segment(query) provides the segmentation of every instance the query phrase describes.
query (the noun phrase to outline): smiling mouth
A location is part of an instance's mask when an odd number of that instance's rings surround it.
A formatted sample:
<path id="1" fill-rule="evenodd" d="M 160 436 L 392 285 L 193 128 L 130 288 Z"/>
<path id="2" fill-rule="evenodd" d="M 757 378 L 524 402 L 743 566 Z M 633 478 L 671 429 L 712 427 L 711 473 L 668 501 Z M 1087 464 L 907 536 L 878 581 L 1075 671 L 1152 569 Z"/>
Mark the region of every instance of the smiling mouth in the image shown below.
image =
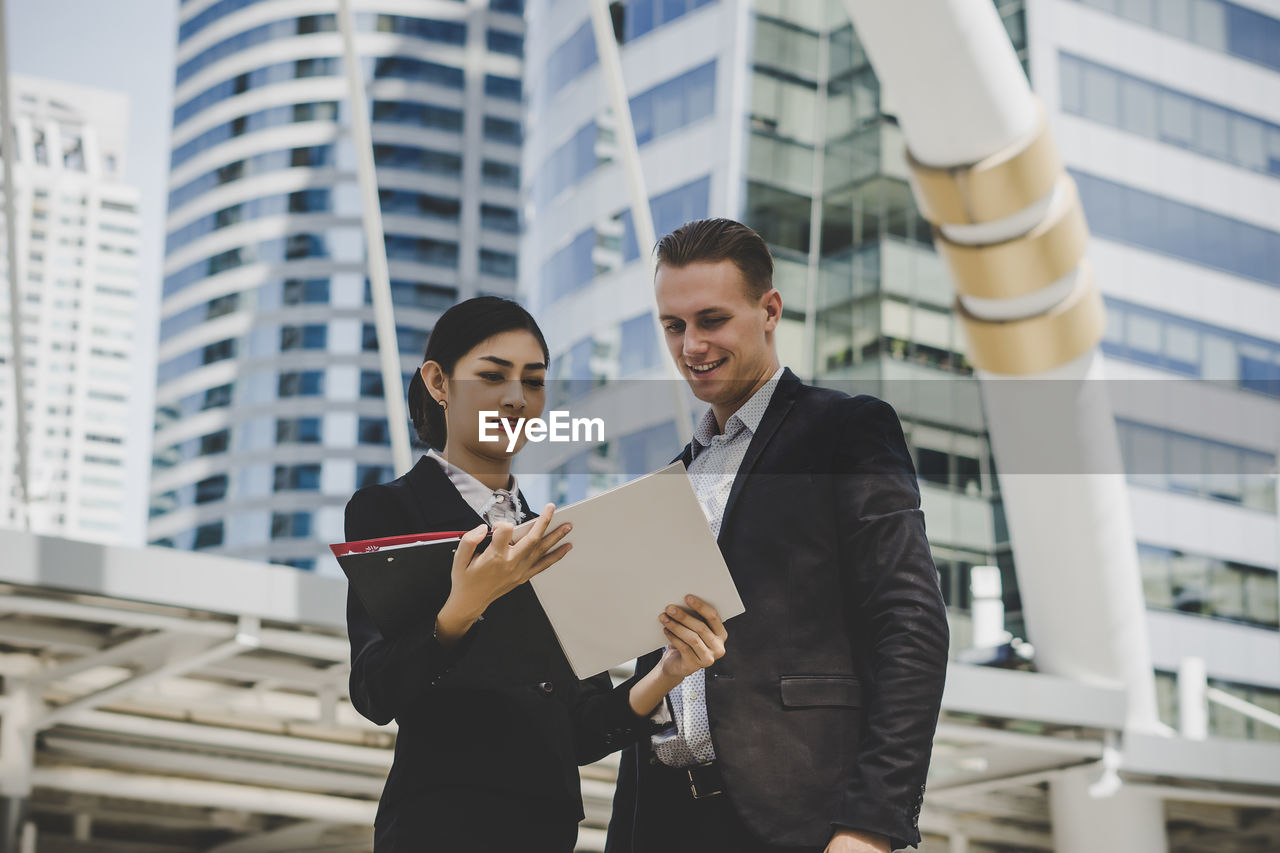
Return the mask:
<path id="1" fill-rule="evenodd" d="M 699 365 L 687 365 L 690 371 L 696 375 L 709 373 L 726 362 L 728 358 L 724 358 L 717 361 Z"/>

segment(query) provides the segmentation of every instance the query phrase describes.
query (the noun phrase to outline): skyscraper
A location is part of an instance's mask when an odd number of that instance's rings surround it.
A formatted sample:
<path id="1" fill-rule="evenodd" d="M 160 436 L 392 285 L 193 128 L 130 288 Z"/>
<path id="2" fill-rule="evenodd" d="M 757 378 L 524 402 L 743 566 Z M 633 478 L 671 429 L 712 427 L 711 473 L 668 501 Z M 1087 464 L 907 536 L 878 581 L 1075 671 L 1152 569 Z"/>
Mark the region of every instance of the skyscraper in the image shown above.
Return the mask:
<path id="1" fill-rule="evenodd" d="M 117 544 L 129 538 L 125 499 L 128 479 L 144 475 L 146 440 L 129 434 L 131 371 L 136 370 L 133 319 L 137 304 L 138 190 L 123 181 L 129 99 L 121 93 L 14 75 L 10 82 L 16 150 L 13 162 L 15 219 L 21 301 L 30 496 L 25 511 L 20 505 L 15 391 L 10 361 L 13 357 L 8 299 L 0 308 L 0 469 L 0 523 L 21 526 L 26 515 L 34 532 Z"/>
<path id="2" fill-rule="evenodd" d="M 337 572 L 323 545 L 341 536 L 344 504 L 356 487 L 394 478 L 368 286 L 340 35 L 333 3 L 280 0 L 185 0 L 180 11 L 165 275 L 160 340 L 150 539 L 157 543 Z M 481 293 L 513 294 L 516 274 L 524 21 L 521 0 L 470 3 L 436 0 L 412 5 L 355 2 L 355 38 L 372 113 L 372 133 L 400 349 L 406 375 L 418 365 L 435 318 L 453 302 Z"/>

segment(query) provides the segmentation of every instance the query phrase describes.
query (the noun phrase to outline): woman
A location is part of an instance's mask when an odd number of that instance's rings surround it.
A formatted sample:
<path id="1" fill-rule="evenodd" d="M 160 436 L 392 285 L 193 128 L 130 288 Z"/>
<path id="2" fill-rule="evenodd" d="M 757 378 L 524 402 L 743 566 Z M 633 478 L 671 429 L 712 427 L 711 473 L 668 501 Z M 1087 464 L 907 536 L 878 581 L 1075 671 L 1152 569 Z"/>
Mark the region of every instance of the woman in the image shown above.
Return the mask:
<path id="1" fill-rule="evenodd" d="M 548 505 L 529 534 L 510 544 L 513 525 L 532 516 L 510 472 L 511 456 L 525 444 L 523 435 L 510 453 L 505 442 L 480 442 L 479 411 L 497 411 L 503 419 L 540 417 L 544 407 L 548 348 L 534 319 L 515 302 L 493 297 L 480 297 L 457 304 L 443 314 L 430 336 L 422 366 L 409 387 L 409 410 L 419 436 L 433 448 L 406 476 L 357 491 L 346 507 L 346 541 L 428 531 L 466 530 L 452 566 L 452 590 L 438 613 L 426 613 L 418 629 L 393 639 L 382 637 L 356 595 L 348 592 L 347 619 L 352 652 L 350 695 L 355 709 L 378 725 L 398 721 L 395 757 L 375 819 L 375 851 L 456 852 L 501 850 L 572 851 L 583 814 L 577 768 L 650 734 L 649 717 L 675 683 L 723 655 L 725 632 L 714 608 L 690 598 L 703 620 L 680 611 L 660 615 L 669 643 L 661 665 L 644 677 L 614 689 L 606 673 L 585 681 L 477 689 L 435 686 L 477 631 L 485 630 L 480 617 L 492 602 L 560 559 L 572 546 L 562 541 L 570 525 L 553 525 L 554 506 Z M 477 557 L 474 552 L 492 525 L 493 543 Z"/>

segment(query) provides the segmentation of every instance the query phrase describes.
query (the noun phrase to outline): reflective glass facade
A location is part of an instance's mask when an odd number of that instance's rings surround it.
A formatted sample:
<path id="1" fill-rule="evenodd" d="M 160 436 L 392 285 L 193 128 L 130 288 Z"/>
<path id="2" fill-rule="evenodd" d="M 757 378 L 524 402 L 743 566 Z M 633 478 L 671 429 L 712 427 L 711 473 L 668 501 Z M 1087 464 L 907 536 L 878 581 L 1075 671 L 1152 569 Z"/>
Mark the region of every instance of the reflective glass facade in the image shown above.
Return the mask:
<path id="1" fill-rule="evenodd" d="M 150 539 L 159 543 L 326 571 L 338 571 L 325 545 L 341 534 L 343 507 L 355 487 L 393 478 L 370 290 L 364 268 L 364 238 L 344 66 L 333 13 L 303 14 L 275 0 L 221 0 L 180 18 L 159 362 Z M 491 18 L 459 1 L 439 4 L 421 15 L 366 4 L 355 16 L 373 131 L 375 163 L 404 383 L 386 392 L 402 395 L 440 311 L 478 292 L 513 295 L 521 226 L 519 188 L 522 129 L 524 23 L 521 0 L 495 1 Z M 464 111 L 476 103 L 474 122 Z"/>

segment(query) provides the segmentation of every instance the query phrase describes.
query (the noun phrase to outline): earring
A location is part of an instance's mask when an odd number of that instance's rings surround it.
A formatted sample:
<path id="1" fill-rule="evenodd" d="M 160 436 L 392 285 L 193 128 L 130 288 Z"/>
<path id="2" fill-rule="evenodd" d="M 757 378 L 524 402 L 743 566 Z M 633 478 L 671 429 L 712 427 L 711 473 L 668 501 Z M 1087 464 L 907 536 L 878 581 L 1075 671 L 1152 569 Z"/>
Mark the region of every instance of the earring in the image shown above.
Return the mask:
<path id="1" fill-rule="evenodd" d="M 447 401 L 443 399 L 438 401 L 442 411 L 447 411 Z"/>

